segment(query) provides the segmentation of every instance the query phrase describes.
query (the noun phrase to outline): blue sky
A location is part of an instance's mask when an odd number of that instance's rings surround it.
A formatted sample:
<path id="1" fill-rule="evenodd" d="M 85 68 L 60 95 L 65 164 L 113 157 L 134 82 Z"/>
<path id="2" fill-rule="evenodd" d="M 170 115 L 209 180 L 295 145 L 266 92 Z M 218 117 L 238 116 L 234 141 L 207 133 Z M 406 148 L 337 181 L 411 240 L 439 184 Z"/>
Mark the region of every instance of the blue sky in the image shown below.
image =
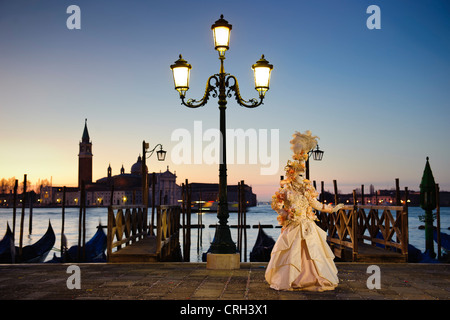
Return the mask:
<path id="1" fill-rule="evenodd" d="M 362 184 L 383 188 L 392 188 L 397 177 L 402 187 L 418 190 L 427 155 L 437 183 L 445 190 L 450 190 L 449 149 L 448 145 L 450 106 L 450 5 L 447 1 L 353 0 L 327 1 L 228 1 L 224 3 L 205 1 L 43 1 L 2 1 L 0 5 L 0 177 L 21 179 L 26 172 L 31 182 L 52 177 L 54 185 L 76 185 L 78 146 L 86 117 L 93 146 L 95 180 L 105 176 L 108 165 L 118 174 L 122 163 L 128 173 L 140 152 L 143 139 L 153 146 L 161 142 L 169 153 L 176 143 L 170 139 L 173 131 L 180 128 L 193 130 L 194 121 L 202 121 L 204 129 L 219 127 L 217 100 L 213 99 L 204 107 L 193 110 L 182 106 L 175 90 L 169 66 L 181 55 L 193 66 L 188 98 L 201 98 L 208 77 L 219 71 L 219 61 L 213 47 L 211 25 L 222 14 L 233 25 L 230 48 L 226 55 L 225 70 L 238 78 L 242 96 L 247 99 L 255 97 L 251 66 L 263 54 L 274 66 L 270 87 L 263 105 L 255 109 L 241 108 L 230 98 L 227 110 L 227 128 L 279 130 L 279 173 L 262 177 L 259 165 L 229 165 L 228 170 L 229 184 L 242 180 L 252 185 L 261 200 L 268 199 L 276 189 L 286 161 L 290 158 L 289 141 L 293 132 L 309 130 L 320 137 L 319 145 L 325 152 L 322 162 L 311 162 L 311 178 L 325 183 L 325 188 L 332 190 L 332 180 L 337 179 L 340 190 L 348 192 Z M 164 164 L 151 157 L 149 171 L 165 170 L 167 166 L 178 174 L 178 183 L 185 181 L 218 182 L 217 165 L 175 165 L 168 156 Z M 81 8 L 81 30 L 70 30 L 66 27 L 67 7 L 73 4 Z M 381 8 L 381 29 L 370 30 L 366 27 L 367 7 L 374 4 Z"/>

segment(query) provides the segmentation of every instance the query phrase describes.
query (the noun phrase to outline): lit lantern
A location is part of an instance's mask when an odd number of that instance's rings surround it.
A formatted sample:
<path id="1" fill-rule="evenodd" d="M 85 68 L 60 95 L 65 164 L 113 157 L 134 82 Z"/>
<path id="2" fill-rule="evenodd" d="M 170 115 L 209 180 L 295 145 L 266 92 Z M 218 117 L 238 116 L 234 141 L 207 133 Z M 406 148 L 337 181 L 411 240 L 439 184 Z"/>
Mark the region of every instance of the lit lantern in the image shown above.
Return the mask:
<path id="1" fill-rule="evenodd" d="M 273 67 L 264 57 L 264 55 L 262 55 L 260 60 L 258 60 L 255 64 L 251 65 L 254 72 L 255 88 L 259 93 L 263 98 L 267 90 L 269 90 L 270 77 Z"/>
<path id="2" fill-rule="evenodd" d="M 191 65 L 187 63 L 187 61 L 183 59 L 181 53 L 178 60 L 175 63 L 170 66 L 171 70 L 172 70 L 175 88 L 178 92 L 179 92 L 180 96 L 184 98 L 186 92 L 189 88 L 189 81 Z"/>
<path id="3" fill-rule="evenodd" d="M 231 28 L 232 30 L 232 25 L 228 23 L 229 22 L 224 19 L 223 20 L 223 15 L 221 15 L 219 20 L 218 20 L 210 27 L 213 31 L 214 42 L 215 48 L 219 53 L 220 57 L 225 55 L 225 51 L 229 49 L 230 38 Z"/>

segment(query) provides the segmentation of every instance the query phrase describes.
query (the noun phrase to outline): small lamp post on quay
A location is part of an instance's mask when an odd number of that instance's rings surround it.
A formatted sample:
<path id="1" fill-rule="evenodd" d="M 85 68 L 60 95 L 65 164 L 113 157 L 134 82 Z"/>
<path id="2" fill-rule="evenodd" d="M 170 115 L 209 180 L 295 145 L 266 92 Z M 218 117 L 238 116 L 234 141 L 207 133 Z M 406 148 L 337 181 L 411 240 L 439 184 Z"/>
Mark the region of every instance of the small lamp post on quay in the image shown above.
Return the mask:
<path id="1" fill-rule="evenodd" d="M 179 93 L 183 105 L 190 108 L 197 108 L 205 105 L 211 95 L 218 98 L 218 102 L 220 114 L 220 124 L 221 140 L 219 172 L 219 201 L 217 217 L 219 221 L 214 238 L 210 248 L 210 254 L 236 254 L 236 244 L 232 241 L 229 227 L 227 223 L 229 216 L 227 194 L 227 174 L 226 151 L 226 123 L 225 112 L 228 98 L 234 94 L 236 100 L 239 105 L 249 108 L 254 108 L 260 106 L 263 102 L 265 94 L 269 89 L 270 77 L 273 66 L 262 56 L 252 67 L 254 74 L 255 88 L 259 94 L 259 101 L 255 99 L 245 100 L 241 97 L 238 82 L 235 76 L 224 72 L 224 67 L 225 53 L 229 49 L 230 37 L 232 26 L 221 15 L 220 19 L 215 22 L 211 27 L 213 33 L 215 50 L 219 52 L 220 68 L 219 73 L 213 75 L 208 78 L 204 95 L 200 100 L 189 99 L 186 102 L 185 97 L 186 93 L 189 88 L 189 77 L 192 66 L 180 55 L 178 60 L 170 66 L 173 76 L 175 88 Z"/>
<path id="2" fill-rule="evenodd" d="M 309 162 L 310 156 L 312 155 L 314 160 L 319 161 L 321 161 L 323 157 L 324 151 L 320 150 L 318 144 L 315 150 L 310 150 L 308 153 L 308 158 L 306 162 L 306 179 L 310 180 L 309 179 L 310 177 Z"/>
<path id="3" fill-rule="evenodd" d="M 148 207 L 148 175 L 146 163 L 146 159 L 150 158 L 153 154 L 158 146 L 161 148 L 156 152 L 158 161 L 165 161 L 166 151 L 163 150 L 163 146 L 161 144 L 157 144 L 152 150 L 148 151 L 149 147 L 149 143 L 145 143 L 145 139 L 142 144 L 142 153 L 143 155 L 141 163 L 142 165 L 142 196 L 143 204 L 147 209 Z M 146 156 L 147 152 L 150 155 Z"/>

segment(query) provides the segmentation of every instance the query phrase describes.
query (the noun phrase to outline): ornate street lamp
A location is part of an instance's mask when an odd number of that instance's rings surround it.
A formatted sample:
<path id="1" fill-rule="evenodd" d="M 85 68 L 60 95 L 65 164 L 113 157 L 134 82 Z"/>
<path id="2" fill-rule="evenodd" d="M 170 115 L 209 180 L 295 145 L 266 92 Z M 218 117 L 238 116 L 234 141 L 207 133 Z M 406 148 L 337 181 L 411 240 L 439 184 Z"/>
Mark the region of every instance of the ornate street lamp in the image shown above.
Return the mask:
<path id="1" fill-rule="evenodd" d="M 255 88 L 259 94 L 259 101 L 255 99 L 245 100 L 241 97 L 238 82 L 235 76 L 224 72 L 224 68 L 225 52 L 229 49 L 230 35 L 232 27 L 221 15 L 220 19 L 215 22 L 211 27 L 214 39 L 214 45 L 219 54 L 220 64 L 220 69 L 219 73 L 213 75 L 208 78 L 204 95 L 200 100 L 190 99 L 185 101 L 186 92 L 189 88 L 189 77 L 191 66 L 180 55 L 178 60 L 170 67 L 173 73 L 175 88 L 179 93 L 182 104 L 190 108 L 197 108 L 205 105 L 211 95 L 218 98 L 218 102 L 220 113 L 220 130 L 222 137 L 222 145 L 220 151 L 219 178 L 219 202 L 217 215 L 219 222 L 214 239 L 211 245 L 210 252 L 223 254 L 236 253 L 236 244 L 232 241 L 229 226 L 227 225 L 229 214 L 228 210 L 227 189 L 226 137 L 225 112 L 228 98 L 232 97 L 233 93 L 238 104 L 244 107 L 251 108 L 257 107 L 261 105 L 269 87 L 271 71 L 274 67 L 262 56 L 252 67 L 254 74 Z"/>
<path id="2" fill-rule="evenodd" d="M 163 146 L 161 144 L 157 144 L 152 150 L 148 151 L 149 147 L 149 143 L 146 143 L 144 140 L 143 143 L 143 149 L 144 159 L 146 159 L 150 158 L 153 154 L 156 148 L 159 146 L 161 148 L 155 153 L 157 153 L 157 157 L 158 161 L 164 161 L 167 152 L 163 150 Z M 150 155 L 146 156 L 147 152 Z"/>

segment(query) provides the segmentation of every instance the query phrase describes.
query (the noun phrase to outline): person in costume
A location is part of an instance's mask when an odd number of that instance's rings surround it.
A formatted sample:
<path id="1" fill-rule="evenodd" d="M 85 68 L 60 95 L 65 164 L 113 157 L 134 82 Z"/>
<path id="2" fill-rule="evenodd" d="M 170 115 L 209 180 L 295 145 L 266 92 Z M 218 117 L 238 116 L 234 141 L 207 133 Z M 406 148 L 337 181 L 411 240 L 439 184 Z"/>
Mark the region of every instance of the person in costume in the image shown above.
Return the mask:
<path id="1" fill-rule="evenodd" d="M 343 203 L 336 206 L 326 205 L 317 200 L 318 194 L 311 182 L 305 178 L 305 163 L 308 158 L 308 152 L 317 145 L 317 137 L 311 135 L 310 130 L 303 133 L 296 132 L 290 142 L 293 153 L 293 161 L 288 160 L 285 170 L 285 179 L 281 180 L 279 189 L 272 198 L 272 208 L 278 213 L 277 220 L 282 227 L 281 233 L 274 246 L 271 255 L 264 277 L 272 289 L 279 290 L 305 290 L 318 291 L 333 290 L 338 284 L 337 269 L 333 261 L 334 255 L 326 241 L 327 234 L 314 222 L 317 218 L 313 209 L 329 213 L 335 212 L 342 208 Z"/>

